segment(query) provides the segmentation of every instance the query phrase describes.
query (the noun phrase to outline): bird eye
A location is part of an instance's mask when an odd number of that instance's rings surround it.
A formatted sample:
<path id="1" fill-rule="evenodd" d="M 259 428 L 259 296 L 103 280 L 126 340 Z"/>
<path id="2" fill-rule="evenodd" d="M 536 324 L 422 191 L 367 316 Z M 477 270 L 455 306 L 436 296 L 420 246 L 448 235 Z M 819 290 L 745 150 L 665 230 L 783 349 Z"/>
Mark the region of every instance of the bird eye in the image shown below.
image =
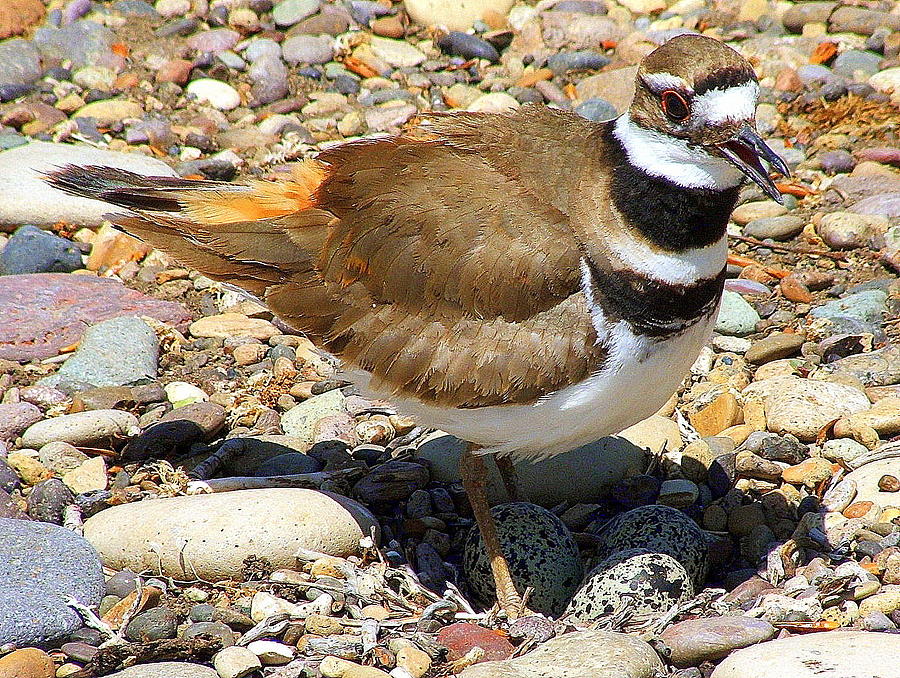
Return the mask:
<path id="1" fill-rule="evenodd" d="M 690 112 L 688 103 L 682 95 L 673 90 L 667 90 L 661 94 L 661 103 L 664 113 L 671 119 L 675 121 L 682 121 L 688 117 Z"/>

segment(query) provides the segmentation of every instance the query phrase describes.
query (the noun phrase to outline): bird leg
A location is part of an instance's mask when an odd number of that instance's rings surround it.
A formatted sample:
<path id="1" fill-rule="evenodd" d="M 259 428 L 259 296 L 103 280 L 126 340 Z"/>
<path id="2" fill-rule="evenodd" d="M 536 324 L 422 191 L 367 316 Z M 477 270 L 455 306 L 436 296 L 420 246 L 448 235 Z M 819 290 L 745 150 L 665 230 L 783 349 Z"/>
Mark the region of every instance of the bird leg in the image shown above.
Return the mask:
<path id="1" fill-rule="evenodd" d="M 496 455 L 494 459 L 507 493 L 508 498 L 510 502 L 519 502 L 517 486 L 517 473 L 510 455 Z"/>
<path id="2" fill-rule="evenodd" d="M 491 513 L 486 493 L 487 470 L 482 456 L 475 453 L 476 447 L 471 444 L 463 454 L 460 461 L 460 469 L 464 488 L 468 496 L 477 525 L 483 539 L 494 579 L 498 603 L 511 621 L 527 614 L 530 614 L 516 588 L 511 576 L 507 560 L 502 552 L 494 519 Z"/>

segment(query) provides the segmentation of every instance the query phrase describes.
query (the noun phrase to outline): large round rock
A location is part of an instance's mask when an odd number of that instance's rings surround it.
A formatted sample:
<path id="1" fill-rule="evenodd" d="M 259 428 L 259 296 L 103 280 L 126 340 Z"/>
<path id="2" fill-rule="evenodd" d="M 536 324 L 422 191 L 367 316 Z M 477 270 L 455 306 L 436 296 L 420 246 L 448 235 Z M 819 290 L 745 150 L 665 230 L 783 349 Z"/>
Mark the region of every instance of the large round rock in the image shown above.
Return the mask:
<path id="1" fill-rule="evenodd" d="M 150 570 L 181 578 L 197 576 L 214 581 L 240 576 L 244 560 L 249 556 L 265 557 L 276 569 L 296 565 L 294 554 L 300 547 L 338 556 L 347 556 L 358 552 L 360 539 L 379 525 L 371 513 L 359 504 L 343 496 L 308 489 L 274 488 L 150 500 L 112 507 L 85 521 L 84 535 L 97 549 L 105 565 L 113 569 Z"/>
<path id="2" fill-rule="evenodd" d="M 0 645 L 11 643 L 20 647 L 53 643 L 81 626 L 80 617 L 65 603 L 69 595 L 90 608 L 98 605 L 104 592 L 105 584 L 98 555 L 87 541 L 72 531 L 50 524 L 25 520 L 0 519 Z"/>
<path id="3" fill-rule="evenodd" d="M 704 534 L 694 521 L 677 509 L 660 505 L 647 505 L 622 513 L 606 523 L 590 530 L 598 535 L 600 544 L 594 562 L 602 561 L 614 554 L 629 549 L 641 549 L 670 556 L 680 563 L 690 576 L 695 588 L 699 589 L 703 585 L 708 568 L 708 545 Z"/>
<path id="4" fill-rule="evenodd" d="M 532 609 L 551 614 L 560 614 L 580 581 L 582 574 L 578 548 L 570 532 L 558 517 L 549 511 L 536 505 L 522 502 L 501 504 L 492 509 L 502 550 L 508 561 L 513 579 L 520 593 L 529 586 L 535 589 L 528 603 Z M 472 591 L 479 600 L 486 603 L 495 600 L 495 587 L 489 561 L 479 532 L 474 526 L 467 537 L 464 549 L 463 569 Z"/>
<path id="5" fill-rule="evenodd" d="M 694 587 L 686 570 L 677 560 L 663 553 L 655 553 L 640 549 L 629 549 L 610 556 L 591 571 L 566 608 L 566 617 L 584 624 L 589 624 L 609 617 L 618 611 L 627 608 L 630 613 L 638 616 L 659 614 L 694 595 Z"/>

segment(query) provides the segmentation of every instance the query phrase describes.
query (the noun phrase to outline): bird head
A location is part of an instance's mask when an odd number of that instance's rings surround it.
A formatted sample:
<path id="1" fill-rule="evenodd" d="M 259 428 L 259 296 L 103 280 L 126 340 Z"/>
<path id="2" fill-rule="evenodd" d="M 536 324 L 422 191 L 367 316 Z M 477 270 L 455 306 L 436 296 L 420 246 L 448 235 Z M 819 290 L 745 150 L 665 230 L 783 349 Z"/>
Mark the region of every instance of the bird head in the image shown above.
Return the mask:
<path id="1" fill-rule="evenodd" d="M 748 61 L 734 50 L 715 39 L 699 35 L 681 35 L 660 46 L 644 59 L 638 70 L 635 96 L 619 135 L 632 138 L 622 140 L 633 161 L 651 174 L 659 175 L 687 187 L 724 188 L 737 185 L 744 174 L 759 185 L 766 194 L 780 202 L 782 197 L 762 164 L 763 159 L 782 175 L 790 174 L 787 165 L 762 139 L 756 130 L 755 113 L 759 89 L 756 74 Z"/>

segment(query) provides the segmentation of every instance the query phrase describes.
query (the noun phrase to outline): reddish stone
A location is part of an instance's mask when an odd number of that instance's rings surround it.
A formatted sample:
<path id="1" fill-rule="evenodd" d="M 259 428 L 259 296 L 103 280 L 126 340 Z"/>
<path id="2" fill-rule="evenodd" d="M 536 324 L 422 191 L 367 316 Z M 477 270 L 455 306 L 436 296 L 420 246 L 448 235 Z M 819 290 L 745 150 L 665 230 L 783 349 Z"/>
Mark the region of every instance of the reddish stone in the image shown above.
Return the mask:
<path id="1" fill-rule="evenodd" d="M 32 26 L 36 25 L 43 19 L 46 9 L 40 0 L 5 0 L 0 5 L 0 39 L 23 34 Z"/>
<path id="2" fill-rule="evenodd" d="M 184 330 L 191 319 L 189 312 L 181 305 L 174 302 L 157 300 L 130 289 L 115 280 L 83 275 L 46 273 L 4 276 L 0 282 L 0 317 L 4 318 L 0 326 L 0 358 L 22 362 L 56 356 L 62 348 L 77 344 L 86 328 L 103 320 L 128 315 L 150 316 Z"/>
<path id="3" fill-rule="evenodd" d="M 168 82 L 172 82 L 181 85 L 187 84 L 193 66 L 191 61 L 183 59 L 173 59 L 163 64 L 157 71 L 155 75 L 155 79 L 157 83 Z"/>
<path id="4" fill-rule="evenodd" d="M 515 649 L 508 639 L 499 633 L 471 623 L 461 622 L 444 627 L 437 636 L 437 642 L 448 648 L 448 661 L 454 661 L 462 657 L 474 647 L 481 647 L 485 653 L 482 661 L 497 661 L 506 659 L 511 656 Z"/>
<path id="5" fill-rule="evenodd" d="M 861 150 L 856 153 L 857 158 L 861 161 L 870 161 L 897 166 L 900 166 L 900 148 L 894 147 L 876 147 Z"/>

